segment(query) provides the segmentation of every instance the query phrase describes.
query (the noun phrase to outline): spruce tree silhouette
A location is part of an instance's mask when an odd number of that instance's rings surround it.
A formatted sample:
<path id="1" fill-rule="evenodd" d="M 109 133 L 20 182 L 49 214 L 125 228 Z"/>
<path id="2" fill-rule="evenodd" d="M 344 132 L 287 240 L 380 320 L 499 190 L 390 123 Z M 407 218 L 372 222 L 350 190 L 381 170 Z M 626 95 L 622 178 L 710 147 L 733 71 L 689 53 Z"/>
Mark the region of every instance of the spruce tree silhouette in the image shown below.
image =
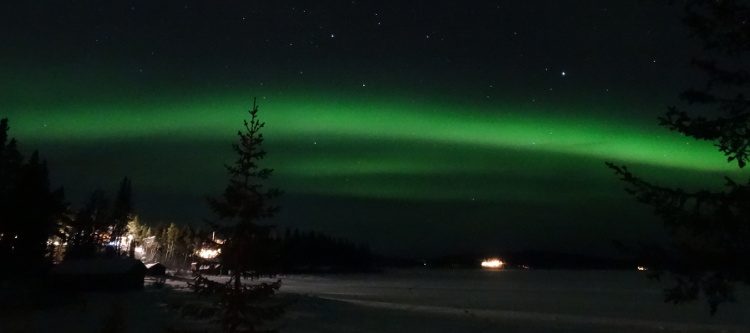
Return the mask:
<path id="1" fill-rule="evenodd" d="M 65 255 L 66 259 L 75 259 L 92 258 L 102 251 L 104 241 L 103 237 L 109 233 L 109 227 L 112 225 L 109 213 L 110 207 L 110 203 L 109 199 L 103 190 L 97 189 L 90 194 L 88 201 L 84 207 L 78 211 L 75 217 L 70 223 L 70 234 L 68 240 L 68 247 Z"/>
<path id="2" fill-rule="evenodd" d="M 264 189 L 264 182 L 272 175 L 272 169 L 261 168 L 258 163 L 267 155 L 262 146 L 264 139 L 260 131 L 266 124 L 258 120 L 258 107 L 254 99 L 249 122 L 244 120 L 244 131 L 238 131 L 239 142 L 231 145 L 238 158 L 233 165 L 224 165 L 230 177 L 229 183 L 220 198 L 209 197 L 208 201 L 211 208 L 219 220 L 212 223 L 220 232 L 229 236 L 221 246 L 220 262 L 230 271 L 230 280 L 222 286 L 200 276 L 195 279 L 194 288 L 198 293 L 206 293 L 213 289 L 221 293 L 221 314 L 219 321 L 226 332 L 263 332 L 263 324 L 280 316 L 283 312 L 283 306 L 270 306 L 258 302 L 271 297 L 280 288 L 281 280 L 271 283 L 261 283 L 253 285 L 242 282 L 246 279 L 252 280 L 267 276 L 273 276 L 277 269 L 270 259 L 272 253 L 268 246 L 273 226 L 265 224 L 263 220 L 271 217 L 279 210 L 269 202 L 282 193 L 276 188 Z"/>
<path id="3" fill-rule="evenodd" d="M 4 275 L 17 274 L 35 274 L 44 269 L 48 250 L 47 242 L 51 235 L 59 235 L 67 208 L 62 187 L 51 191 L 46 161 L 40 158 L 36 150 L 25 163 L 17 147 L 17 141 L 8 137 L 9 126 L 7 118 L 0 120 L 0 265 L 9 269 L 3 269 Z"/>
<path id="4" fill-rule="evenodd" d="M 715 313 L 721 303 L 736 301 L 734 286 L 738 283 L 750 284 L 750 266 L 746 265 L 750 257 L 750 182 L 741 183 L 727 177 L 724 191 L 699 190 L 691 192 L 678 188 L 669 188 L 658 186 L 633 174 L 627 167 L 606 163 L 627 185 L 627 191 L 639 201 L 653 207 L 655 215 L 661 219 L 672 236 L 668 244 L 642 244 L 639 248 L 629 248 L 637 259 L 650 267 L 653 278 L 660 278 L 666 274 L 674 280 L 675 286 L 665 290 L 665 301 L 680 303 L 696 300 L 703 293 L 710 306 L 711 315 Z M 688 89 L 679 96 L 693 108 L 689 111 L 671 106 L 663 117 L 659 118 L 659 125 L 696 139 L 714 142 L 719 151 L 740 168 L 744 168 L 750 157 L 750 103 L 748 89 L 750 78 L 748 52 L 750 48 L 750 7 L 746 1 L 728 0 L 686 0 L 684 22 L 692 34 L 702 40 L 706 52 L 711 58 L 695 58 L 692 65 L 706 76 L 705 87 Z M 701 116 L 701 111 L 709 116 Z"/>

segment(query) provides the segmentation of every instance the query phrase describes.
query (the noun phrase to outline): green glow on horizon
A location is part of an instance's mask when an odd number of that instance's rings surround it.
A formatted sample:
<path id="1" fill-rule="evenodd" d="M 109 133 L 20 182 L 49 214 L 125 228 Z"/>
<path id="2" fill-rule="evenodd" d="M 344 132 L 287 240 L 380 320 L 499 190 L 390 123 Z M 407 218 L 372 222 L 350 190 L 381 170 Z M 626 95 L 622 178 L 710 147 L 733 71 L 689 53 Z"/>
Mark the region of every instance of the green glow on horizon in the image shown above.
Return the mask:
<path id="1" fill-rule="evenodd" d="M 643 125 L 614 120 L 615 116 L 598 110 L 585 117 L 580 109 L 551 113 L 543 108 L 532 110 L 511 105 L 486 108 L 425 103 L 402 98 L 380 97 L 311 98 L 309 93 L 259 100 L 262 120 L 267 123 L 265 134 L 268 140 L 301 141 L 309 144 L 335 142 L 354 145 L 363 139 L 381 141 L 385 144 L 415 143 L 459 145 L 492 149 L 562 154 L 574 157 L 593 157 L 605 160 L 704 171 L 725 171 L 733 169 L 711 144 L 683 137 L 654 125 L 644 129 Z M 147 137 L 171 137 L 177 140 L 233 140 L 230 134 L 237 131 L 252 101 L 238 93 L 189 98 L 185 101 L 167 99 L 163 102 L 122 103 L 110 105 L 58 105 L 27 117 L 21 109 L 11 121 L 16 136 L 40 142 L 62 140 L 125 140 Z M 375 173 L 388 172 L 420 174 L 434 172 L 462 171 L 449 166 L 424 167 L 417 159 L 406 156 L 391 158 L 361 156 L 357 159 L 335 156 L 314 156 L 289 168 L 299 174 L 329 172 L 354 173 Z"/>

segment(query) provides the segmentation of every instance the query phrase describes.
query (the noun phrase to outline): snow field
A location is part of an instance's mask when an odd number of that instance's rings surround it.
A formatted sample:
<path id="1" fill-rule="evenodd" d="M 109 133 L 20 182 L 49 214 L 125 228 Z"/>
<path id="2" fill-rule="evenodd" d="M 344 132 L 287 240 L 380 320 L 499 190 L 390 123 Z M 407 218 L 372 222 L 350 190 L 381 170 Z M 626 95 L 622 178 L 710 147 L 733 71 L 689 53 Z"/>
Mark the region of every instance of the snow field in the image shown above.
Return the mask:
<path id="1" fill-rule="evenodd" d="M 708 307 L 702 302 L 676 306 L 661 301 L 661 285 L 649 281 L 638 271 L 547 271 L 535 270 L 513 271 L 447 270 L 413 269 L 389 271 L 385 273 L 317 276 L 282 276 L 283 285 L 275 300 L 288 304 L 284 317 L 272 325 L 287 333 L 336 332 L 560 332 L 575 333 L 614 332 L 750 332 L 750 294 L 744 288 L 739 295 L 741 303 L 722 305 L 715 317 L 709 316 Z M 210 310 L 213 299 L 192 294 L 187 285 L 187 278 L 168 279 L 163 287 L 157 288 L 149 278 L 143 291 L 115 293 L 57 293 L 53 295 L 42 295 L 5 287 L 0 295 L 0 332 L 139 332 L 215 332 L 214 325 L 206 318 L 193 318 L 185 314 Z M 227 277 L 211 277 L 221 283 Z"/>

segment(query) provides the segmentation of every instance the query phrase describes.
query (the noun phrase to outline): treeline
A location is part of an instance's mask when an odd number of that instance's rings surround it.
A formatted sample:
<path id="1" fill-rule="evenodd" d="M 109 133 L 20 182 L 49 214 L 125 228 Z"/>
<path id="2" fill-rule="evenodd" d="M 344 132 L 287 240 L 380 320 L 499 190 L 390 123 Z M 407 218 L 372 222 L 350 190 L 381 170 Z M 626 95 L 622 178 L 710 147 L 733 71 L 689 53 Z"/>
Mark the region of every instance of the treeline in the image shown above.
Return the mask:
<path id="1" fill-rule="evenodd" d="M 91 258 L 101 254 L 113 256 L 122 254 L 122 250 L 130 246 L 126 237 L 128 223 L 136 219 L 133 209 L 131 181 L 127 177 L 122 180 L 116 195 L 113 201 L 102 189 L 97 189 L 91 193 L 85 205 L 77 210 L 68 209 L 67 215 L 56 234 L 51 237 L 49 246 L 55 260 L 66 259 L 80 259 Z"/>
<path id="2" fill-rule="evenodd" d="M 46 161 L 42 159 L 35 150 L 27 160 L 21 153 L 16 140 L 8 136 L 9 127 L 7 119 L 1 119 L 0 124 L 0 268 L 0 278 L 6 278 L 13 275 L 33 276 L 47 267 L 47 243 L 50 235 L 57 234 L 66 219 L 67 207 L 63 188 L 51 189 Z"/>
<path id="3" fill-rule="evenodd" d="M 552 251 L 516 251 L 514 252 L 502 252 L 498 255 L 489 256 L 500 258 L 504 263 L 503 268 L 508 269 L 573 269 L 602 270 L 634 270 L 638 266 L 636 262 L 627 259 L 594 255 L 589 255 Z M 463 269 L 481 269 L 481 262 L 488 258 L 487 254 L 477 253 L 460 253 L 440 256 L 419 261 L 411 261 L 407 266 L 420 266 L 434 268 Z"/>
<path id="4" fill-rule="evenodd" d="M 66 200 L 63 188 L 51 189 L 47 164 L 35 150 L 27 159 L 20 152 L 17 141 L 8 136 L 9 127 L 7 118 L 0 121 L 0 268 L 0 278 L 21 274 L 31 276 L 48 269 L 51 264 L 67 259 L 82 259 L 100 256 L 131 256 L 147 262 L 160 262 L 173 268 L 188 268 L 192 262 L 201 260 L 200 254 L 218 253 L 225 235 L 214 234 L 211 228 L 200 229 L 189 225 L 179 226 L 173 223 L 144 224 L 139 221 L 133 206 L 131 181 L 127 177 L 123 179 L 115 195 L 111 198 L 102 188 L 91 192 L 86 202 L 74 209 Z M 305 232 L 287 229 L 283 233 L 273 230 L 268 237 L 258 237 L 249 244 L 253 254 L 247 258 L 257 267 L 273 267 L 275 272 L 334 272 L 366 271 L 372 269 L 373 259 L 368 247 L 313 231 Z"/>
<path id="5" fill-rule="evenodd" d="M 368 245 L 364 244 L 356 244 L 342 238 L 335 238 L 316 231 L 302 232 L 296 229 L 292 231 L 288 227 L 278 241 L 281 243 L 280 260 L 283 272 L 291 273 L 314 272 L 361 272 L 373 270 L 374 261 Z"/>
<path id="6" fill-rule="evenodd" d="M 102 190 L 98 189 L 91 193 L 87 202 L 77 209 L 72 208 L 70 203 L 66 201 L 63 187 L 52 190 L 46 161 L 35 150 L 27 160 L 20 151 L 18 141 L 9 136 L 10 125 L 7 118 L 0 120 L 0 268 L 0 278 L 27 276 L 35 276 L 49 268 L 52 263 L 68 258 L 87 258 L 99 255 L 116 255 L 121 253 L 127 224 L 134 219 L 131 184 L 129 178 L 124 178 L 113 200 Z"/>
<path id="7" fill-rule="evenodd" d="M 288 228 L 282 233 L 273 231 L 268 238 L 258 238 L 251 244 L 255 255 L 250 258 L 259 266 L 270 267 L 273 271 L 287 273 L 338 272 L 363 272 L 373 270 L 374 260 L 369 248 L 366 244 L 357 244 L 342 238 L 337 238 L 315 231 L 302 232 Z M 160 223 L 150 226 L 135 219 L 128 224 L 128 234 L 133 236 L 133 249 L 141 249 L 133 256 L 145 262 L 160 262 L 171 268 L 178 269 L 188 269 L 193 262 L 220 262 L 220 247 L 224 240 L 224 235 L 215 234 L 209 229 L 203 229 L 188 225 L 177 225 L 173 223 Z M 200 257 L 201 251 L 207 256 L 216 253 L 218 257 L 212 258 Z"/>
<path id="8" fill-rule="evenodd" d="M 211 230 L 203 229 L 188 225 L 179 226 L 174 223 L 157 223 L 153 226 L 140 223 L 137 219 L 128 224 L 128 234 L 133 236 L 131 249 L 134 257 L 146 263 L 152 263 L 159 262 L 171 268 L 180 269 L 187 269 L 191 263 L 199 260 L 199 254 L 201 250 L 215 250 L 219 248 L 219 244 L 213 240 Z"/>
<path id="9" fill-rule="evenodd" d="M 337 238 L 315 231 L 301 232 L 297 229 L 293 230 L 287 228 L 282 234 L 276 230 L 272 232 L 266 237 L 257 237 L 247 244 L 252 251 L 253 255 L 247 259 L 253 262 L 248 264 L 254 267 L 261 267 L 268 272 L 295 274 L 296 273 L 329 273 L 352 272 L 368 272 L 374 270 L 374 260 L 368 245 L 355 243 L 341 238 Z M 201 263 L 205 264 L 222 262 L 221 257 L 213 259 L 198 259 Z M 228 273 L 223 268 L 212 269 L 210 273 Z M 223 240 L 217 238 L 215 243 L 217 247 Z"/>

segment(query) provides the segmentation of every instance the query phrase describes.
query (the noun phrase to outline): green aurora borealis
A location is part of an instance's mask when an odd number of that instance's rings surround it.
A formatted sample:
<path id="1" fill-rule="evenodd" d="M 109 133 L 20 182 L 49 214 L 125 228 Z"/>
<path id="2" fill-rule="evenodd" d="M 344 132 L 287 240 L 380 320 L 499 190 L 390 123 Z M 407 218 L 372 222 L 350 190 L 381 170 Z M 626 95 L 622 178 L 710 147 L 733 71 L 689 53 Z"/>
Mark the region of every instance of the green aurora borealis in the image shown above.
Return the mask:
<path id="1" fill-rule="evenodd" d="M 144 222 L 172 221 L 198 224 L 211 216 L 204 197 L 222 192 L 226 179 L 222 164 L 234 161 L 230 146 L 257 96 L 268 154 L 263 166 L 275 169 L 270 183 L 286 192 L 279 202 L 282 212 L 273 222 L 279 226 L 313 230 L 368 243 L 376 252 L 425 255 L 453 251 L 492 251 L 522 249 L 554 249 L 579 252 L 612 252 L 611 238 L 649 238 L 661 232 L 649 211 L 627 195 L 605 162 L 624 164 L 639 175 L 667 186 L 721 188 L 725 176 L 746 177 L 709 143 L 696 141 L 658 127 L 656 117 L 677 101 L 679 92 L 698 80 L 687 65 L 695 44 L 687 41 L 675 8 L 656 2 L 595 1 L 575 3 L 539 0 L 518 2 L 475 1 L 351 2 L 254 2 L 222 3 L 191 1 L 164 3 L 132 0 L 105 6 L 93 1 L 10 2 L 0 5 L 0 35 L 6 43 L 0 55 L 0 117 L 9 117 L 12 135 L 26 154 L 36 149 L 47 159 L 54 185 L 63 186 L 74 209 L 96 188 L 111 192 L 124 176 L 132 178 L 137 213 Z"/>
<path id="2" fill-rule="evenodd" d="M 716 162 L 722 159 L 710 144 L 679 136 L 655 125 L 655 116 L 651 119 L 628 119 L 622 115 L 628 113 L 627 107 L 611 110 L 593 109 L 587 105 L 559 107 L 549 105 L 503 101 L 469 106 L 440 96 L 409 96 L 409 92 L 371 95 L 354 91 L 303 91 L 266 98 L 262 88 L 235 92 L 219 91 L 192 95 L 188 91 L 179 96 L 163 94 L 166 99 L 127 101 L 115 92 L 107 93 L 111 99 L 60 101 L 44 97 L 45 90 L 26 96 L 4 95 L 5 112 L 12 118 L 18 137 L 41 143 L 60 141 L 124 141 L 146 137 L 179 140 L 193 138 L 208 141 L 225 141 L 227 134 L 233 132 L 256 96 L 263 112 L 263 120 L 269 124 L 266 135 L 281 141 L 300 141 L 315 145 L 316 141 L 331 143 L 369 141 L 392 142 L 396 148 L 403 144 L 451 145 L 490 149 L 560 154 L 572 157 L 591 157 L 606 160 L 700 171 L 733 171 L 732 166 Z M 478 172 L 483 169 L 480 163 L 460 163 L 464 167 L 456 166 L 451 158 L 429 161 L 429 154 L 411 150 L 406 156 L 361 156 L 354 159 L 364 165 L 355 166 L 348 162 L 354 154 L 334 155 L 322 162 L 316 154 L 308 152 L 313 161 L 303 156 L 289 156 L 293 174 L 303 175 L 313 173 L 389 173 L 427 174 L 446 172 Z"/>
<path id="3" fill-rule="evenodd" d="M 410 219 L 435 219 L 436 211 L 456 207 L 452 213 L 490 230 L 512 223 L 532 223 L 532 229 L 585 223 L 591 231 L 613 229 L 605 224 L 597 228 L 597 218 L 605 223 L 609 214 L 644 211 L 627 197 L 612 173 L 603 165 L 606 160 L 628 165 L 648 177 L 657 177 L 663 183 L 685 186 L 685 179 L 694 179 L 696 185 L 713 184 L 734 170 L 710 144 L 685 138 L 658 127 L 616 117 L 621 113 L 602 110 L 554 110 L 506 102 L 468 106 L 436 97 L 440 102 L 430 103 L 428 98 L 408 98 L 407 94 L 370 96 L 364 93 L 302 92 L 278 98 L 258 96 L 268 154 L 266 165 L 276 170 L 271 183 L 286 191 L 280 225 L 306 227 L 307 219 L 327 221 L 318 225 L 367 241 L 374 236 L 357 233 L 369 224 L 407 214 Z M 143 218 L 178 219 L 195 222 L 210 215 L 204 206 L 203 196 L 221 191 L 222 163 L 232 162 L 230 147 L 253 98 L 242 92 L 218 92 L 184 99 L 176 98 L 156 102 L 43 104 L 43 111 L 25 113 L 24 108 L 40 108 L 37 102 L 18 103 L 10 115 L 13 135 L 21 140 L 23 149 L 39 148 L 50 163 L 53 177 L 77 180 L 72 184 L 65 184 L 72 199 L 82 200 L 92 187 L 107 188 L 125 174 L 133 178 Z M 380 202 L 373 211 L 358 210 L 346 200 Z M 422 220 L 401 228 L 425 228 Z M 326 202 L 344 200 L 345 210 Z M 575 214 L 568 212 L 593 205 L 598 206 Z M 166 202 L 178 208 L 163 209 Z M 550 220 L 549 214 L 562 216 Z"/>

